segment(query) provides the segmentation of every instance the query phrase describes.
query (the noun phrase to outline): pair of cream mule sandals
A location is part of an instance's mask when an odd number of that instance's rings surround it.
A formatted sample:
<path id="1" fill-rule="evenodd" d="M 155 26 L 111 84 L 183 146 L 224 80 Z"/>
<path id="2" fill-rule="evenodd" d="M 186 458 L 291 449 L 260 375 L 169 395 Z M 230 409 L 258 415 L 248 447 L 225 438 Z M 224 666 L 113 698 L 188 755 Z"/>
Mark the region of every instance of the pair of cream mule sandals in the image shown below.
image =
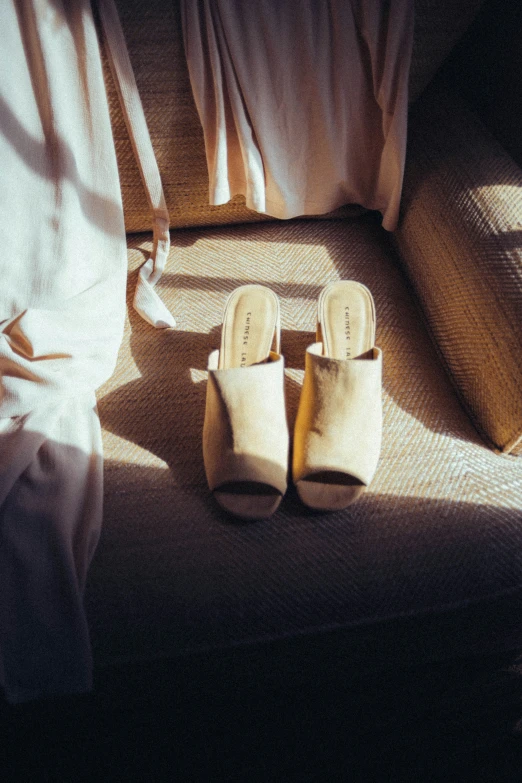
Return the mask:
<path id="1" fill-rule="evenodd" d="M 234 290 L 228 298 L 224 312 L 220 349 L 210 354 L 203 439 L 204 464 L 209 487 L 218 503 L 231 514 L 246 519 L 266 519 L 276 510 L 287 488 L 289 455 L 289 436 L 284 397 L 284 359 L 280 352 L 280 310 L 278 296 L 262 285 L 246 285 Z M 292 466 L 293 479 L 302 502 L 313 509 L 333 511 L 345 508 L 357 499 L 370 484 L 376 469 L 381 446 L 382 414 L 381 391 L 382 353 L 375 345 L 375 308 L 371 292 L 357 281 L 339 281 L 326 286 L 321 292 L 318 303 L 317 341 L 306 350 L 304 380 L 295 424 Z"/>

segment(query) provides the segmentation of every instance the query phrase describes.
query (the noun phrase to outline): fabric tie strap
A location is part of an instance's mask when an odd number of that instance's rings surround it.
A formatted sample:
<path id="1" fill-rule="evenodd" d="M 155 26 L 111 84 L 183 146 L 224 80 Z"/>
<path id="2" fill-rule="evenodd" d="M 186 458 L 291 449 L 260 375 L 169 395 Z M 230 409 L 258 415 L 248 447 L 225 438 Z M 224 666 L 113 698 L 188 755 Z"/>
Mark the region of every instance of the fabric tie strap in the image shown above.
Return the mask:
<path id="1" fill-rule="evenodd" d="M 136 82 L 114 0 L 98 0 L 99 14 L 106 43 L 107 55 L 120 101 L 124 118 L 140 173 L 153 219 L 153 246 L 150 258 L 140 269 L 133 302 L 134 309 L 150 324 L 156 328 L 175 327 L 176 321 L 157 293 L 155 287 L 165 267 L 170 247 L 169 227 L 170 223 L 160 176 Z"/>

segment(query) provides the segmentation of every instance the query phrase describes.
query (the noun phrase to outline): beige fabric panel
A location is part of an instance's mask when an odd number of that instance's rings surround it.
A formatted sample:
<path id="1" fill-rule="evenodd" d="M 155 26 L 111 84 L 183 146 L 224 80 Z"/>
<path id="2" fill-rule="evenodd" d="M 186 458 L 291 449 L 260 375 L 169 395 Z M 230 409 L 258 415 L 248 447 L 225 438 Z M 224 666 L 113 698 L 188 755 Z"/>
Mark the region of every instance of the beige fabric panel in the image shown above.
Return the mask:
<path id="1" fill-rule="evenodd" d="M 425 312 L 427 320 L 458 392 L 476 425 L 490 442 L 505 452 L 522 453 L 522 250 L 520 238 L 522 215 L 522 171 L 493 139 L 477 119 L 457 100 L 441 90 L 431 90 L 419 103 L 410 122 L 410 144 L 406 167 L 403 203 L 403 217 L 396 235 L 398 246 Z"/>
<path id="2" fill-rule="evenodd" d="M 247 209 L 243 197 L 238 196 L 224 206 L 209 206 L 208 177 L 202 131 L 192 95 L 183 47 L 179 0 L 150 0 L 145 4 L 140 0 L 118 0 L 117 4 L 163 182 L 172 228 L 264 221 L 270 218 Z M 481 0 L 465 0 L 442 3 L 438 0 L 417 0 L 414 47 L 410 79 L 411 97 L 416 97 L 434 74 L 477 11 Z M 121 182 L 127 232 L 150 230 L 150 217 L 145 196 L 108 68 L 106 74 Z M 335 217 L 353 216 L 358 210 L 348 207 L 333 212 Z"/>
<path id="3" fill-rule="evenodd" d="M 96 665 L 166 656 L 249 639 L 291 634 L 330 623 L 357 624 L 477 601 L 520 581 L 520 548 L 514 541 L 522 503 L 522 460 L 486 448 L 460 405 L 420 319 L 419 312 L 384 233 L 368 221 L 297 221 L 174 232 L 171 259 L 158 286 L 179 327 L 159 334 L 140 319 L 131 307 L 116 373 L 99 392 L 99 408 L 104 434 L 105 472 L 105 510 L 103 539 L 91 571 L 88 600 Z M 282 349 L 286 364 L 286 392 L 291 432 L 301 388 L 306 346 L 315 340 L 317 300 L 323 284 L 341 278 L 352 278 L 368 286 L 375 298 L 377 323 L 376 344 L 383 348 L 383 446 L 375 478 L 364 498 L 345 511 L 318 516 L 305 511 L 291 488 L 273 518 L 258 525 L 236 525 L 214 504 L 205 481 L 201 442 L 204 412 L 208 353 L 220 345 L 220 323 L 227 294 L 240 284 L 259 283 L 270 286 L 281 297 Z M 130 293 L 143 255 L 150 251 L 149 236 L 129 237 Z"/>
<path id="4" fill-rule="evenodd" d="M 186 56 L 193 92 L 204 134 L 212 204 L 226 204 L 233 195 L 244 194 L 248 208 L 282 219 L 325 214 L 346 204 L 359 204 L 382 213 L 384 228 L 393 231 L 397 224 L 406 147 L 409 73 L 413 35 L 413 0 L 365 0 L 364 4 L 356 0 L 303 0 L 297 5 L 277 0 L 258 0 L 245 11 L 244 0 L 184 0 L 181 4 Z"/>

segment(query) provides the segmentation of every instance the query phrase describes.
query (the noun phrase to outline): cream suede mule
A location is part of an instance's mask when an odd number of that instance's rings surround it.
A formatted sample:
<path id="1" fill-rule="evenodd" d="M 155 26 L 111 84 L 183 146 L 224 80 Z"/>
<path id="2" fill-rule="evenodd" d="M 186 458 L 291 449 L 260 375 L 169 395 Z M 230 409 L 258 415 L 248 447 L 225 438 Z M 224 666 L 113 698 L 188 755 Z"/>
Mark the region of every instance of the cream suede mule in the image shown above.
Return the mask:
<path id="1" fill-rule="evenodd" d="M 305 374 L 295 427 L 293 463 L 293 476 L 300 498 L 307 506 L 322 510 L 335 510 L 344 508 L 356 500 L 369 485 L 375 472 L 380 452 L 382 424 L 381 382 L 382 353 L 375 345 L 375 310 L 372 295 L 364 285 L 351 281 L 341 281 L 326 286 L 321 293 L 318 304 L 317 342 L 308 347 L 305 359 Z"/>
<path id="2" fill-rule="evenodd" d="M 209 356 L 206 406 L 203 436 L 203 456 L 208 484 L 217 501 L 224 509 L 237 516 L 250 519 L 266 518 L 276 510 L 287 487 L 289 439 L 284 396 L 284 361 L 280 353 L 280 311 L 278 298 L 270 289 L 259 285 L 247 285 L 236 289 L 229 297 L 224 312 L 220 349 Z"/>

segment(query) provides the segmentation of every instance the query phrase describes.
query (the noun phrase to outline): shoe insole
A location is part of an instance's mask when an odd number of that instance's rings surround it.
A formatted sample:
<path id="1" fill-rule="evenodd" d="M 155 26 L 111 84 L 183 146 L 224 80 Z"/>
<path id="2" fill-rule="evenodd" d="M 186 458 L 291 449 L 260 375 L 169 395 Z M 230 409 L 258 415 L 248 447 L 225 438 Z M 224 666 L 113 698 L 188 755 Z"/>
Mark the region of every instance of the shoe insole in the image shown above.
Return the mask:
<path id="1" fill-rule="evenodd" d="M 238 367 L 244 367 L 263 362 L 268 359 L 274 340 L 274 334 L 278 335 L 279 307 L 276 295 L 269 289 L 260 285 L 247 285 L 236 289 L 228 299 L 224 312 L 219 363 L 219 369 L 228 369 Z"/>
<path id="2" fill-rule="evenodd" d="M 375 339 L 375 316 L 373 298 L 366 287 L 354 281 L 339 281 L 326 287 L 321 294 L 318 305 L 318 340 L 323 342 L 323 353 L 330 358 L 341 359 L 370 358 L 369 353 L 373 348 Z"/>

